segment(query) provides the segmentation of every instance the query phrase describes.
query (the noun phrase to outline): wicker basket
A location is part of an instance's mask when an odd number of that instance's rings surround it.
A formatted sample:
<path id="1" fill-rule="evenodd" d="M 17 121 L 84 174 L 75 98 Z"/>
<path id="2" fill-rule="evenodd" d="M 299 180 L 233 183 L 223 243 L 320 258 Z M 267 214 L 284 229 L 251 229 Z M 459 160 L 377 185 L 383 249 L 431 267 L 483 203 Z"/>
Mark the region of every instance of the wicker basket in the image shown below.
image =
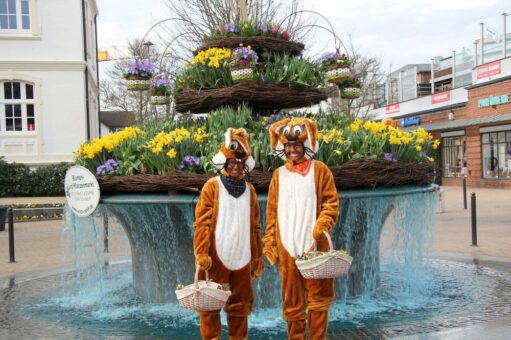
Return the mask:
<path id="1" fill-rule="evenodd" d="M 234 83 L 253 81 L 253 71 L 251 67 L 233 67 L 231 70 L 231 75 Z"/>
<path id="2" fill-rule="evenodd" d="M 194 283 L 187 286 L 181 289 L 176 290 L 175 292 L 180 305 L 184 308 L 189 309 L 207 311 L 220 310 L 225 306 L 226 302 L 231 294 L 231 290 L 223 290 L 220 284 L 210 281 L 208 271 L 206 271 L 206 281 L 199 281 L 198 278 L 199 268 L 197 267 L 195 274 L 195 278 Z"/>
<path id="3" fill-rule="evenodd" d="M 313 258 L 307 259 L 298 258 L 295 262 L 303 278 L 308 279 L 312 279 L 333 278 L 342 276 L 348 272 L 352 262 L 353 258 L 347 254 L 342 253 L 334 250 L 330 235 L 326 232 L 324 232 L 327 238 L 330 250 L 317 256 L 317 245 L 314 241 L 314 250 L 306 254 L 311 254 Z"/>
<path id="4" fill-rule="evenodd" d="M 127 78 L 127 89 L 130 91 L 144 91 L 149 90 L 151 82 L 151 80 L 150 79 L 146 79 L 139 77 L 135 76 L 131 76 Z"/>
<path id="5" fill-rule="evenodd" d="M 328 82 L 330 83 L 334 83 L 334 84 L 342 82 L 348 79 L 349 79 L 350 73 L 350 67 L 347 65 L 337 66 L 339 65 L 335 65 L 325 69 L 325 74 Z"/>
<path id="6" fill-rule="evenodd" d="M 360 88 L 352 86 L 348 86 L 350 87 L 345 87 L 341 89 L 341 98 L 348 99 L 355 99 L 360 97 L 361 93 L 361 92 Z"/>
<path id="7" fill-rule="evenodd" d="M 170 98 L 167 96 L 151 95 L 150 100 L 151 104 L 154 105 L 166 105 L 170 103 Z"/>

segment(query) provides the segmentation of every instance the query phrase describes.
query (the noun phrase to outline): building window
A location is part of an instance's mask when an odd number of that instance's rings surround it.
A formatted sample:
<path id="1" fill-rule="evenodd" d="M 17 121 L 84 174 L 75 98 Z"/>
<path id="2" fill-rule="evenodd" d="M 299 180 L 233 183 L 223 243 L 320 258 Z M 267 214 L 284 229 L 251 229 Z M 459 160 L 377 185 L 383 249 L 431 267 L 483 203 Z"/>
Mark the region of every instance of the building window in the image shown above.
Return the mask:
<path id="1" fill-rule="evenodd" d="M 5 132 L 32 131 L 36 131 L 35 118 L 34 86 L 34 84 L 19 82 L 0 82 L 0 132 Z"/>
<path id="2" fill-rule="evenodd" d="M 467 172 L 466 143 L 466 136 L 457 136 L 455 137 L 446 137 L 442 138 L 442 155 L 444 171 L 443 176 L 446 177 L 455 177 L 466 176 Z"/>
<path id="3" fill-rule="evenodd" d="M 481 136 L 482 140 L 482 154 L 483 178 L 509 179 L 511 176 L 511 130 L 503 131 L 487 133 L 483 133 Z"/>
<path id="4" fill-rule="evenodd" d="M 13 33 L 20 32 L 22 33 L 29 32 L 31 28 L 30 11 L 30 0 L 0 0 L 0 33 Z"/>

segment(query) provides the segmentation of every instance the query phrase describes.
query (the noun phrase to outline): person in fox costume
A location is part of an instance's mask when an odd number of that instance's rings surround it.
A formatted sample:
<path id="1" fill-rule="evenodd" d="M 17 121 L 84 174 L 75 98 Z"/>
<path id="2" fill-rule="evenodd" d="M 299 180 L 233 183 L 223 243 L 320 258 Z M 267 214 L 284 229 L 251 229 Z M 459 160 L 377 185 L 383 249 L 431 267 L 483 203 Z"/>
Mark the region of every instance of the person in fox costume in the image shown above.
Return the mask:
<path id="1" fill-rule="evenodd" d="M 339 200 L 332 173 L 324 163 L 313 159 L 314 154 L 318 149 L 316 124 L 308 118 L 290 118 L 276 122 L 269 128 L 271 148 L 286 161 L 285 165 L 274 171 L 268 193 L 266 231 L 263 239 L 264 247 L 263 252 L 272 266 L 278 264 L 281 279 L 283 310 L 283 316 L 287 323 L 288 339 L 306 339 L 306 323 L 308 323 L 310 339 L 326 339 L 328 322 L 328 312 L 334 297 L 334 279 L 303 279 L 295 263 L 295 259 L 312 249 L 314 239 L 320 251 L 329 250 L 328 241 L 322 232 L 330 232 L 337 222 L 339 207 Z"/>
<path id="2" fill-rule="evenodd" d="M 199 275 L 199 279 L 205 279 L 205 270 L 209 270 L 209 279 L 221 284 L 229 283 L 232 294 L 224 307 L 227 317 L 229 339 L 247 339 L 248 335 L 247 318 L 251 311 L 253 302 L 253 295 L 251 281 L 261 275 L 264 268 L 260 235 L 260 211 L 254 186 L 244 180 L 244 175 L 252 170 L 255 165 L 246 131 L 242 129 L 229 128 L 225 134 L 225 143 L 213 158 L 212 163 L 221 171 L 220 175 L 209 179 L 202 189 L 195 211 L 194 252 L 197 266 L 202 270 Z M 220 309 L 215 311 L 199 311 L 200 319 L 200 331 L 203 339 L 221 339 Z"/>

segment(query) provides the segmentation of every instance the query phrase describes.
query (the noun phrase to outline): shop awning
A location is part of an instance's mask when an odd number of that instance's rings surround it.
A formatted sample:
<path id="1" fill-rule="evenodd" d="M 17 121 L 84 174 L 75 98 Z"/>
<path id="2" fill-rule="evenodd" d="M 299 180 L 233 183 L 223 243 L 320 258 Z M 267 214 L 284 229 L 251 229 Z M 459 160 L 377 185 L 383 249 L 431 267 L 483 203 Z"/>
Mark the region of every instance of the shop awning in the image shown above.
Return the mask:
<path id="1" fill-rule="evenodd" d="M 494 115 L 492 116 L 468 119 L 453 120 L 427 124 L 422 124 L 421 127 L 428 131 L 447 130 L 461 128 L 478 125 L 504 122 L 511 121 L 511 113 L 506 113 L 504 114 Z M 415 130 L 419 126 L 411 126 L 402 129 L 406 131 L 411 131 Z"/>

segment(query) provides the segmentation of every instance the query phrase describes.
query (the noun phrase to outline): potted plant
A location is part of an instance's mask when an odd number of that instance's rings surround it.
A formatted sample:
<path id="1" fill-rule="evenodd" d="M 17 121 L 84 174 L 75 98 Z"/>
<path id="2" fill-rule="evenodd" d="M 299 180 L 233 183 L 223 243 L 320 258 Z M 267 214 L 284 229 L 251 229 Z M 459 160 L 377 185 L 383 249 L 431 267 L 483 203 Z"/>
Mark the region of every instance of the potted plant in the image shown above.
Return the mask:
<path id="1" fill-rule="evenodd" d="M 345 55 L 337 52 L 327 52 L 319 59 L 319 63 L 325 74 L 327 81 L 331 83 L 339 83 L 343 81 L 348 79 L 350 74 L 350 62 L 349 58 Z"/>
<path id="2" fill-rule="evenodd" d="M 160 77 L 155 79 L 150 88 L 150 100 L 152 105 L 165 105 L 169 104 L 170 100 L 170 93 L 169 82 L 165 79 Z"/>
<path id="3" fill-rule="evenodd" d="M 258 57 L 256 52 L 252 50 L 250 46 L 246 47 L 235 48 L 232 52 L 231 75 L 234 83 L 249 81 L 253 81 L 253 71 L 252 67 L 257 64 Z"/>
<path id="4" fill-rule="evenodd" d="M 131 63 L 129 70 L 124 74 L 124 78 L 127 79 L 127 86 L 128 90 L 133 91 L 144 91 L 150 89 L 150 80 L 153 74 L 153 66 L 150 62 L 145 60 L 141 61 L 140 60 L 136 60 Z"/>
<path id="5" fill-rule="evenodd" d="M 360 97 L 361 91 L 360 89 L 362 84 L 360 80 L 358 79 L 349 79 L 339 84 L 339 86 L 341 90 L 341 98 L 348 99 L 355 99 Z"/>

